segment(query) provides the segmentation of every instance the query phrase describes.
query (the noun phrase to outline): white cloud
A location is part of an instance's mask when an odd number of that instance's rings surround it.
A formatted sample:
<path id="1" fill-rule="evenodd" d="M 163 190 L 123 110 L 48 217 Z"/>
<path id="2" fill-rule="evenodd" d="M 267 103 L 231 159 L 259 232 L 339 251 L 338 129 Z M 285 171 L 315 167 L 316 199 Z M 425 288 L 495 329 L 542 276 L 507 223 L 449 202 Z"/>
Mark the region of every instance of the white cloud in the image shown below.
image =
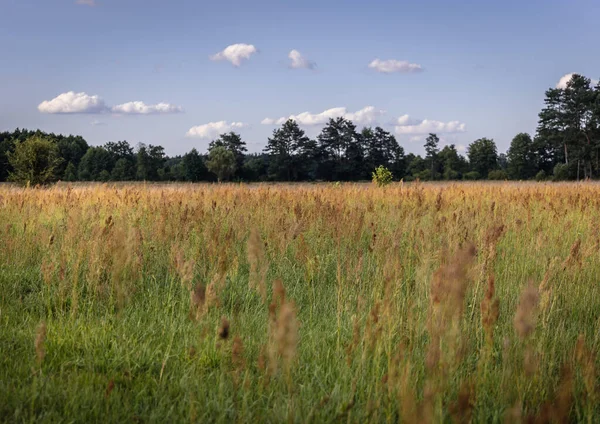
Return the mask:
<path id="1" fill-rule="evenodd" d="M 396 120 L 395 127 L 395 132 L 400 135 L 407 134 L 447 133 L 451 133 L 466 132 L 466 125 L 458 121 L 454 121 L 444 122 L 426 119 L 422 120 L 411 119 L 409 115 L 403 115 Z"/>
<path id="2" fill-rule="evenodd" d="M 401 126 L 415 125 L 419 123 L 420 121 L 413 119 L 407 114 L 400 116 L 395 123 L 396 125 Z"/>
<path id="3" fill-rule="evenodd" d="M 563 76 L 562 76 L 556 85 L 556 88 L 562 89 L 566 88 L 567 84 L 571 79 L 574 74 L 575 73 L 570 73 Z"/>
<path id="4" fill-rule="evenodd" d="M 298 124 L 308 126 L 325 124 L 331 118 L 343 117 L 352 121 L 357 124 L 369 124 L 375 121 L 379 116 L 383 115 L 386 111 L 379 110 L 372 106 L 368 106 L 355 112 L 348 112 L 346 107 L 338 107 L 329 109 L 317 114 L 314 114 L 310 112 L 304 112 L 297 115 L 291 115 L 287 117 L 275 118 L 266 118 L 261 121 L 261 124 L 266 125 L 281 125 L 289 119 L 295 120 Z"/>
<path id="5" fill-rule="evenodd" d="M 139 114 L 143 115 L 154 114 L 165 114 L 180 113 L 184 111 L 182 107 L 163 102 L 153 105 L 147 105 L 141 101 L 133 101 L 111 107 L 111 111 L 114 113 L 125 114 Z"/>
<path id="6" fill-rule="evenodd" d="M 291 61 L 290 68 L 295 69 L 311 69 L 311 70 L 316 68 L 316 63 L 309 60 L 305 57 L 298 51 L 294 49 L 290 51 L 288 56 Z"/>
<path id="7" fill-rule="evenodd" d="M 153 105 L 147 105 L 143 102 L 139 101 L 129 102 L 118 105 L 109 108 L 98 95 L 89 95 L 84 92 L 76 93 L 71 91 L 61 94 L 49 101 L 44 101 L 38 105 L 38 110 L 43 113 L 54 114 L 98 114 L 108 112 L 112 112 L 116 114 L 140 114 L 144 115 L 153 114 L 160 114 L 179 113 L 184 111 L 182 107 L 166 103 L 160 103 Z"/>
<path id="8" fill-rule="evenodd" d="M 107 108 L 104 102 L 99 96 L 95 95 L 90 96 L 84 92 L 76 93 L 72 91 L 61 94 L 49 101 L 44 101 L 38 105 L 38 110 L 43 113 L 56 114 L 96 113 L 106 112 Z"/>
<path id="9" fill-rule="evenodd" d="M 107 125 L 106 123 L 98 120 L 93 120 L 90 124 L 93 126 L 103 126 Z"/>
<path id="10" fill-rule="evenodd" d="M 253 54 L 257 53 L 257 49 L 254 45 L 239 43 L 228 46 L 220 52 L 210 57 L 211 60 L 216 61 L 226 60 L 232 63 L 234 66 L 239 67 L 243 60 L 249 59 Z"/>
<path id="11" fill-rule="evenodd" d="M 465 152 L 466 150 L 466 146 L 462 144 L 459 144 L 457 147 L 457 151 L 460 152 Z"/>
<path id="12" fill-rule="evenodd" d="M 373 69 L 378 72 L 383 73 L 411 73 L 422 72 L 423 70 L 422 66 L 418 64 L 408 62 L 408 61 L 389 60 L 385 60 L 375 59 L 369 64 L 369 68 Z"/>
<path id="13" fill-rule="evenodd" d="M 377 118 L 386 113 L 384 112 L 386 111 L 377 109 L 373 106 L 368 106 L 360 110 L 352 113 L 345 113 L 344 118 L 348 119 L 358 124 L 368 124 L 372 123 L 377 120 Z"/>
<path id="14" fill-rule="evenodd" d="M 240 122 L 229 122 L 222 120 L 224 121 L 211 122 L 201 125 L 190 128 L 186 134 L 186 137 L 204 138 L 206 139 L 211 138 L 215 138 L 219 135 L 227 132 L 247 126 L 247 124 Z"/>
<path id="15" fill-rule="evenodd" d="M 261 121 L 262 126 L 263 125 L 281 125 L 281 124 L 286 121 L 281 122 L 279 121 L 285 118 L 276 119 L 274 118 L 266 118 Z"/>
<path id="16" fill-rule="evenodd" d="M 576 74 L 574 73 L 569 73 L 562 76 L 556 85 L 556 88 L 560 89 L 564 89 L 567 87 L 567 83 L 571 80 L 572 76 Z M 593 80 L 592 78 L 591 83 L 592 87 L 593 86 L 597 85 L 599 81 L 597 80 Z"/>
<path id="17" fill-rule="evenodd" d="M 86 5 L 92 7 L 96 6 L 96 4 L 95 0 L 76 0 L 75 3 L 79 5 Z"/>

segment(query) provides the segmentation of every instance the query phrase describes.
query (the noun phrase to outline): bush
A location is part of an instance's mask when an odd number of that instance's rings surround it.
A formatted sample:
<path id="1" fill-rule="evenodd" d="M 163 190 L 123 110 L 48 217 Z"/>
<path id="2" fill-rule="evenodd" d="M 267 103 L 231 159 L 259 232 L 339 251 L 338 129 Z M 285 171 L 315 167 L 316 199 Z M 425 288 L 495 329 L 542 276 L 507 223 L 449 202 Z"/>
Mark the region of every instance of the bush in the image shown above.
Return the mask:
<path id="1" fill-rule="evenodd" d="M 432 175 L 431 170 L 427 169 L 426 169 L 415 174 L 415 177 L 422 181 L 428 181 L 432 180 Z"/>
<path id="2" fill-rule="evenodd" d="M 478 180 L 482 177 L 481 176 L 478 171 L 472 171 L 464 174 L 463 177 L 464 180 Z"/>
<path id="3" fill-rule="evenodd" d="M 46 137 L 35 135 L 23 141 L 15 144 L 14 152 L 8 152 L 8 160 L 13 169 L 9 174 L 9 180 L 25 185 L 44 185 L 56 181 L 56 168 L 61 164 L 62 160 L 59 156 L 58 147 L 53 141 Z"/>
<path id="4" fill-rule="evenodd" d="M 569 175 L 569 168 L 567 164 L 558 164 L 554 167 L 553 174 L 553 180 L 556 181 L 563 181 L 568 179 Z"/>
<path id="5" fill-rule="evenodd" d="M 77 180 L 77 170 L 73 163 L 69 162 L 65 170 L 64 175 L 64 180 L 66 181 L 73 182 Z"/>
<path id="6" fill-rule="evenodd" d="M 491 180 L 507 180 L 508 176 L 505 171 L 501 170 L 493 170 L 488 173 L 488 179 Z"/>
<path id="7" fill-rule="evenodd" d="M 544 170 L 541 170 L 536 174 L 535 179 L 536 181 L 541 182 L 546 180 L 547 178 L 547 176 Z"/>
<path id="8" fill-rule="evenodd" d="M 449 168 L 445 170 L 443 175 L 445 180 L 456 180 L 460 179 L 460 173 L 452 169 Z"/>
<path id="9" fill-rule="evenodd" d="M 392 182 L 393 177 L 391 171 L 382 165 L 380 165 L 372 174 L 372 182 L 376 184 L 381 187 L 386 185 Z"/>

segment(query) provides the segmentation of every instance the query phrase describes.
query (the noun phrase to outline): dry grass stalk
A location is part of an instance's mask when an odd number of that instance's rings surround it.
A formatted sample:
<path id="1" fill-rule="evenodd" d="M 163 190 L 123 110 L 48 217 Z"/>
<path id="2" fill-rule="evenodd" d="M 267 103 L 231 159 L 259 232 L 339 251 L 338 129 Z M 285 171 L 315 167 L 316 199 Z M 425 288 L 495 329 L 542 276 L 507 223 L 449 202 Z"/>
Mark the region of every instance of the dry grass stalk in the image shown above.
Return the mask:
<path id="1" fill-rule="evenodd" d="M 571 422 L 569 418 L 573 402 L 573 395 L 574 377 L 572 368 L 568 366 L 563 366 L 561 373 L 560 380 L 555 392 L 554 398 L 544 403 L 536 416 L 528 417 L 528 422 L 539 423 L 566 423 Z"/>
<path id="2" fill-rule="evenodd" d="M 457 252 L 448 263 L 443 265 L 434 273 L 431 285 L 430 297 L 430 304 L 434 309 L 439 309 L 446 318 L 458 317 L 462 314 L 464 306 L 464 299 L 470 279 L 468 273 L 473 263 L 476 251 L 474 245 L 469 244 Z"/>
<path id="3" fill-rule="evenodd" d="M 263 242 L 257 229 L 253 228 L 250 233 L 247 244 L 247 249 L 248 261 L 250 265 L 249 284 L 250 289 L 256 289 L 265 303 L 266 299 L 266 278 L 269 265 L 267 261 Z"/>
<path id="4" fill-rule="evenodd" d="M 426 365 L 430 371 L 439 370 L 448 364 L 442 364 L 442 353 L 441 346 L 444 338 L 446 347 L 446 358 L 455 364 L 458 360 L 457 356 L 459 352 L 460 320 L 463 312 L 465 295 L 470 281 L 469 273 L 475 258 L 476 251 L 474 245 L 470 244 L 462 248 L 445 264 L 441 265 L 439 269 L 434 273 L 430 290 L 430 302 L 427 327 L 431 339 L 426 356 Z"/>
<path id="5" fill-rule="evenodd" d="M 596 355 L 586 346 L 584 335 L 582 333 L 578 338 L 575 350 L 575 358 L 581 369 L 587 397 L 592 404 L 595 404 L 598 397 L 597 392 L 597 375 L 595 363 L 595 359 Z"/>
<path id="6" fill-rule="evenodd" d="M 425 383 L 423 400 L 418 408 L 420 422 L 433 422 L 435 415 L 435 406 L 444 392 L 448 383 L 447 377 L 456 370 L 463 354 L 461 324 L 466 294 L 471 278 L 470 273 L 475 259 L 476 251 L 474 244 L 467 244 L 458 251 L 434 273 L 430 289 L 430 301 L 427 322 L 427 328 L 430 340 L 426 353 L 425 363 L 428 374 Z"/>
<path id="7" fill-rule="evenodd" d="M 232 343 L 231 354 L 232 365 L 233 367 L 232 374 L 234 386 L 237 388 L 239 386 L 242 372 L 243 372 L 246 366 L 246 363 L 244 355 L 244 346 L 242 340 L 239 336 L 235 336 Z"/>
<path id="8" fill-rule="evenodd" d="M 287 302 L 282 305 L 277 318 L 276 328 L 274 336 L 274 340 L 277 345 L 278 353 L 282 359 L 283 364 L 286 369 L 290 368 L 296 356 L 298 340 L 298 331 L 299 327 L 296 315 L 295 305 L 291 302 Z"/>
<path id="9" fill-rule="evenodd" d="M 578 238 L 571 247 L 569 255 L 565 260 L 563 264 L 563 269 L 566 269 L 572 266 L 578 266 L 580 269 L 582 265 L 581 244 L 581 240 L 582 239 Z"/>
<path id="10" fill-rule="evenodd" d="M 346 362 L 350 367 L 353 359 L 353 354 L 356 348 L 360 342 L 360 324 L 358 316 L 354 315 L 352 319 L 353 325 L 352 323 L 353 329 L 353 335 L 351 343 L 346 347 Z"/>
<path id="11" fill-rule="evenodd" d="M 495 325 L 499 317 L 499 300 L 495 293 L 495 279 L 493 275 L 490 275 L 488 279 L 488 285 L 485 296 L 480 305 L 482 326 L 484 330 L 486 338 L 486 344 L 490 349 L 493 345 L 493 334 Z"/>
<path id="12" fill-rule="evenodd" d="M 202 284 L 198 284 L 194 289 L 190 291 L 190 315 L 193 319 L 197 320 L 203 315 L 206 310 L 206 286 Z"/>
<path id="13" fill-rule="evenodd" d="M 222 279 L 219 275 L 215 275 L 210 283 L 206 287 L 206 300 L 205 305 L 207 309 L 214 306 L 219 306 L 220 302 L 218 296 L 220 291 L 222 287 Z"/>
<path id="14" fill-rule="evenodd" d="M 244 348 L 243 341 L 239 336 L 235 336 L 232 343 L 232 362 L 235 368 L 240 369 L 245 367 Z"/>
<path id="15" fill-rule="evenodd" d="M 46 285 L 50 286 L 53 280 L 56 267 L 54 261 L 50 261 L 45 258 L 44 258 L 41 264 L 40 269 L 41 274 L 44 281 Z"/>
<path id="16" fill-rule="evenodd" d="M 472 381 L 464 381 L 461 385 L 457 400 L 449 406 L 449 411 L 454 423 L 470 423 L 472 418 L 472 414 L 475 404 L 475 386 Z"/>
<path id="17" fill-rule="evenodd" d="M 191 290 L 194 274 L 195 261 L 191 259 L 186 261 L 184 255 L 182 248 L 179 246 L 176 247 L 173 247 L 172 252 L 173 264 L 176 271 L 180 278 L 182 284 L 186 289 Z"/>
<path id="18" fill-rule="evenodd" d="M 523 422 L 523 408 L 521 403 L 517 402 L 510 408 L 505 412 L 504 417 L 504 424 L 519 424 Z"/>
<path id="19" fill-rule="evenodd" d="M 289 379 L 291 366 L 293 365 L 297 351 L 299 324 L 297 320 L 295 304 L 285 300 L 285 292 L 281 280 L 274 281 L 273 298 L 269 308 L 269 340 L 267 349 L 269 374 L 274 375 L 277 371 L 279 362 L 282 363 L 287 378 Z"/>
<path id="20" fill-rule="evenodd" d="M 286 295 L 282 280 L 280 279 L 276 279 L 273 283 L 273 292 L 272 305 L 275 305 L 275 307 L 282 305 L 285 301 L 285 297 Z"/>
<path id="21" fill-rule="evenodd" d="M 35 348 L 37 363 L 41 366 L 46 354 L 45 348 L 45 344 L 47 332 L 47 329 L 45 321 L 42 321 L 38 326 L 36 331 L 36 335 L 34 344 Z"/>
<path id="22" fill-rule="evenodd" d="M 108 384 L 105 391 L 105 398 L 108 398 L 114 389 L 115 385 L 115 383 L 113 379 L 111 379 Z"/>
<path id="23" fill-rule="evenodd" d="M 402 368 L 400 376 L 398 391 L 400 414 L 402 422 L 413 423 L 424 422 L 418 418 L 420 418 L 420 411 L 418 401 L 415 392 L 415 388 L 413 383 L 410 363 L 407 361 Z"/>
<path id="24" fill-rule="evenodd" d="M 524 339 L 531 335 L 535 328 L 536 324 L 539 295 L 538 288 L 530 282 L 521 293 L 520 301 L 514 318 L 514 326 L 519 338 Z"/>
<path id="25" fill-rule="evenodd" d="M 485 235 L 484 240 L 484 244 L 485 248 L 484 257 L 483 270 L 484 274 L 491 274 L 493 271 L 496 259 L 497 253 L 497 245 L 500 239 L 504 233 L 506 228 L 504 224 L 497 224 L 488 229 Z"/>
<path id="26" fill-rule="evenodd" d="M 263 345 L 260 350 L 259 353 L 257 360 L 257 367 L 261 374 L 265 374 L 268 370 L 267 358 L 268 354 L 268 347 L 267 345 Z"/>
<path id="27" fill-rule="evenodd" d="M 526 346 L 523 357 L 523 367 L 526 377 L 530 378 L 534 376 L 538 372 L 541 360 L 540 356 L 536 350 L 531 346 Z"/>
<path id="28" fill-rule="evenodd" d="M 228 319 L 224 316 L 221 319 L 220 325 L 217 332 L 218 337 L 222 340 L 226 340 L 229 338 L 230 330 L 230 323 Z"/>
<path id="29" fill-rule="evenodd" d="M 365 330 L 364 339 L 368 348 L 371 350 L 373 349 L 376 343 L 380 338 L 383 328 L 380 320 L 381 314 L 381 304 L 378 300 L 372 308 L 368 316 L 366 325 Z M 368 351 L 364 350 L 362 354 L 366 355 Z"/>
<path id="30" fill-rule="evenodd" d="M 548 268 L 545 273 L 543 278 L 538 287 L 538 290 L 540 299 L 539 304 L 539 308 L 540 312 L 547 312 L 551 304 L 552 294 L 553 290 L 550 284 L 551 277 L 553 276 L 555 263 L 554 261 L 549 264 Z"/>

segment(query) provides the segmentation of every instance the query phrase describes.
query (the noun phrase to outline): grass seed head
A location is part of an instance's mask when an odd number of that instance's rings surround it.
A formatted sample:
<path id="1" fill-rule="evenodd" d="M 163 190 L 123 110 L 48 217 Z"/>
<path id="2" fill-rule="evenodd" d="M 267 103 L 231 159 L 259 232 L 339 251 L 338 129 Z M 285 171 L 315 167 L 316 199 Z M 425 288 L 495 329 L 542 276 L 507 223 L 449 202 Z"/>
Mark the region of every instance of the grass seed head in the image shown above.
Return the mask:
<path id="1" fill-rule="evenodd" d="M 39 365 L 41 365 L 46 355 L 45 346 L 46 337 L 47 333 L 47 329 L 45 321 L 42 321 L 38 326 L 36 332 L 35 342 L 34 343 L 37 361 Z"/>
<path id="2" fill-rule="evenodd" d="M 539 300 L 539 295 L 538 288 L 530 282 L 521 293 L 520 301 L 514 318 L 514 326 L 517 333 L 521 339 L 525 339 L 534 331 L 536 323 L 538 302 Z"/>
<path id="3" fill-rule="evenodd" d="M 481 311 L 481 320 L 486 336 L 486 341 L 489 347 L 493 344 L 493 333 L 494 327 L 499 317 L 499 300 L 495 294 L 495 279 L 493 275 L 490 275 L 488 279 L 488 284 L 485 296 L 480 305 Z"/>
<path id="4" fill-rule="evenodd" d="M 224 315 L 221 319 L 221 321 L 220 325 L 218 329 L 218 335 L 220 339 L 224 340 L 228 339 L 230 332 L 230 324 L 226 317 Z"/>
<path id="5" fill-rule="evenodd" d="M 282 358 L 284 365 L 289 368 L 291 365 L 296 355 L 298 340 L 298 324 L 294 303 L 288 302 L 281 306 L 277 320 L 277 325 L 275 335 L 275 340 L 277 344 L 279 353 Z"/>
<path id="6" fill-rule="evenodd" d="M 207 288 L 204 284 L 197 284 L 195 288 L 190 291 L 190 314 L 197 320 L 204 312 L 206 308 Z"/>

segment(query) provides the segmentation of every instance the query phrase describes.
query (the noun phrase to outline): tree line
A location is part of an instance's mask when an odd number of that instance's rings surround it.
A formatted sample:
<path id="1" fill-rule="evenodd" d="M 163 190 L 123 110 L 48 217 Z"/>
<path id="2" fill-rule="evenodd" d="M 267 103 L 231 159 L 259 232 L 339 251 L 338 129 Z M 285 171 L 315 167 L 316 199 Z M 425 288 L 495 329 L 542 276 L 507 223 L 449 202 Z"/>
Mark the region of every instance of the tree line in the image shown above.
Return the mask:
<path id="1" fill-rule="evenodd" d="M 57 181 L 223 181 L 353 181 L 368 180 L 376 167 L 383 166 L 390 170 L 395 179 L 414 180 L 539 179 L 567 180 L 600 177 L 600 82 L 593 88 L 590 79 L 575 74 L 565 88 L 547 89 L 535 136 L 524 133 L 515 136 L 506 154 L 498 153 L 494 139 L 483 138 L 473 141 L 466 150 L 466 157 L 460 154 L 455 145 L 439 146 L 440 140 L 436 134 L 429 134 L 424 141 L 425 155 L 406 154 L 393 135 L 380 127 L 358 129 L 353 122 L 342 117 L 330 119 L 315 140 L 308 137 L 295 121 L 289 120 L 273 131 L 262 153 L 249 154 L 244 141 L 239 134 L 232 132 L 222 134 L 210 143 L 207 154 L 200 154 L 195 148 L 183 155 L 168 157 L 162 146 L 139 144 L 134 147 L 126 141 L 109 142 L 101 146 L 91 146 L 80 136 L 66 136 L 18 129 L 0 134 L 0 182 L 9 180 L 39 184 Z"/>

